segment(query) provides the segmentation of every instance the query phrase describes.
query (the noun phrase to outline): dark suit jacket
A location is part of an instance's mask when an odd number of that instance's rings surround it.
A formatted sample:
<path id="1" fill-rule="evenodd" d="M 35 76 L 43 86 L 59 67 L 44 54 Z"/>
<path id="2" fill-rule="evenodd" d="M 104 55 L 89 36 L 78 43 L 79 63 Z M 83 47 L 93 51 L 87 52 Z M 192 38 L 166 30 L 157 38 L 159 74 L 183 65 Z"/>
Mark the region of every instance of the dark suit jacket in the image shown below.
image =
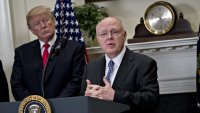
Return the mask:
<path id="1" fill-rule="evenodd" d="M 114 100 L 116 102 L 127 104 L 131 107 L 133 111 L 131 112 L 135 113 L 138 112 L 142 113 L 146 111 L 148 112 L 152 111 L 156 108 L 158 104 L 159 94 L 159 87 L 157 79 L 157 66 L 156 61 L 149 57 L 141 54 L 131 52 L 128 48 L 127 49 L 121 63 L 112 87 L 115 91 Z M 100 58 L 100 59 L 86 65 L 84 74 L 82 82 L 81 94 L 84 94 L 86 88 L 86 84 L 85 80 L 88 79 L 90 80 L 92 84 L 97 84 L 102 86 L 104 85 L 103 81 L 103 77 L 105 74 L 105 68 L 106 62 L 105 57 Z"/>
<path id="2" fill-rule="evenodd" d="M 0 102 L 8 102 L 9 100 L 9 96 L 8 87 L 7 80 L 5 74 L 3 70 L 3 68 L 1 60 L 0 61 Z"/>
<path id="3" fill-rule="evenodd" d="M 34 40 L 15 49 L 15 59 L 13 67 L 13 71 L 11 77 L 11 84 L 13 95 L 14 96 L 16 100 L 22 100 L 26 97 L 30 95 L 39 95 L 44 97 L 45 98 L 67 97 L 71 96 L 75 96 L 79 94 L 80 90 L 81 80 L 84 69 L 85 62 L 84 55 L 84 46 L 74 41 L 67 41 L 67 43 L 65 47 L 61 50 L 59 54 L 55 55 L 55 57 L 50 59 L 48 65 L 46 69 L 46 71 L 44 82 L 43 82 L 42 81 L 43 70 L 42 63 L 42 57 L 41 53 L 39 40 Z M 42 83 L 44 88 L 44 94 L 43 96 Z"/>

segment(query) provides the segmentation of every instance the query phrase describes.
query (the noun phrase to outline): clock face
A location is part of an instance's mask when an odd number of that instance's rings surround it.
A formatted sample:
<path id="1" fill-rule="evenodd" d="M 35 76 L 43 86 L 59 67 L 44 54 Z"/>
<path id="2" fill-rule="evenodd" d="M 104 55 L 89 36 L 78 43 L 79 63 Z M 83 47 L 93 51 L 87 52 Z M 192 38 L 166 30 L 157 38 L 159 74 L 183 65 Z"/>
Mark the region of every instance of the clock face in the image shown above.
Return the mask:
<path id="1" fill-rule="evenodd" d="M 156 34 L 164 34 L 168 32 L 173 26 L 174 24 L 175 16 L 172 8 L 168 5 L 157 3 L 155 4 L 154 4 L 148 8 L 145 14 L 145 25 L 146 27 L 151 33 Z"/>

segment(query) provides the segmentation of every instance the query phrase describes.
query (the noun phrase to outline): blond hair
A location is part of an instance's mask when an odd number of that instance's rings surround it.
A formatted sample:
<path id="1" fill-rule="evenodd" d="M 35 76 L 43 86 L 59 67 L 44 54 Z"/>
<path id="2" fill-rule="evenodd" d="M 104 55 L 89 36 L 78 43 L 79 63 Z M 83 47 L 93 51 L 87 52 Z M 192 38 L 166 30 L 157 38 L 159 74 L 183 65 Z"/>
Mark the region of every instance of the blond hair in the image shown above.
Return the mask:
<path id="1" fill-rule="evenodd" d="M 38 6 L 33 8 L 27 13 L 26 17 L 28 28 L 30 29 L 31 26 L 30 25 L 29 20 L 35 16 L 42 14 L 46 14 L 50 16 L 49 17 L 53 20 L 55 20 L 54 16 L 49 7 L 43 6 Z"/>

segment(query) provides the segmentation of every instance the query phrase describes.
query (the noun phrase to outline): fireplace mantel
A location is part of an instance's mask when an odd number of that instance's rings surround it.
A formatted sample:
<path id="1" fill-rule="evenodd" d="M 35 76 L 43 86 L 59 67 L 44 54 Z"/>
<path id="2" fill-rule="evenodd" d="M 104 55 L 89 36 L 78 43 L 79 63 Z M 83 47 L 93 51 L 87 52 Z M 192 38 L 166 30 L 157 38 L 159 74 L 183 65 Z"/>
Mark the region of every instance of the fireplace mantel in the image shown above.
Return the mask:
<path id="1" fill-rule="evenodd" d="M 185 38 L 169 40 L 158 41 L 148 42 L 139 43 L 127 44 L 126 46 L 132 51 L 148 55 L 156 60 L 158 67 L 158 79 L 160 87 L 160 94 L 166 94 L 181 93 L 192 92 L 196 92 L 196 45 L 198 38 L 199 37 L 193 37 L 189 38 Z M 99 56 L 99 55 L 103 54 L 103 52 L 100 47 L 94 47 L 90 48 L 87 48 L 88 52 L 88 54 L 92 60 Z"/>

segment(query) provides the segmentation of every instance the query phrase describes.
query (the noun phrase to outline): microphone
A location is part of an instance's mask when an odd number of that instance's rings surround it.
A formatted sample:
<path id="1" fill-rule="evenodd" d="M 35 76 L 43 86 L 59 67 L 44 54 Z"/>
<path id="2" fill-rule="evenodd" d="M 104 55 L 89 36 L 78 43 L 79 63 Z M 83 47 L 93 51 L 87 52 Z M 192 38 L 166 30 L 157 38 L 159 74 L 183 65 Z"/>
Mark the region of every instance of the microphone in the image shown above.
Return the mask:
<path id="1" fill-rule="evenodd" d="M 57 43 L 54 45 L 53 45 L 48 58 L 46 64 L 43 69 L 41 83 L 42 92 L 42 96 L 45 97 L 44 89 L 44 85 L 45 79 L 47 68 L 50 62 L 55 56 L 59 55 L 61 50 L 63 49 L 61 48 L 64 48 L 67 43 L 67 39 L 65 38 L 60 38 L 58 42 L 59 43 Z"/>
<path id="2" fill-rule="evenodd" d="M 58 43 L 56 47 L 55 45 L 55 48 L 53 50 L 53 54 L 58 55 L 59 55 L 59 54 L 63 47 L 65 47 L 66 43 L 67 43 L 67 39 L 65 38 L 60 38 L 59 42 Z"/>

